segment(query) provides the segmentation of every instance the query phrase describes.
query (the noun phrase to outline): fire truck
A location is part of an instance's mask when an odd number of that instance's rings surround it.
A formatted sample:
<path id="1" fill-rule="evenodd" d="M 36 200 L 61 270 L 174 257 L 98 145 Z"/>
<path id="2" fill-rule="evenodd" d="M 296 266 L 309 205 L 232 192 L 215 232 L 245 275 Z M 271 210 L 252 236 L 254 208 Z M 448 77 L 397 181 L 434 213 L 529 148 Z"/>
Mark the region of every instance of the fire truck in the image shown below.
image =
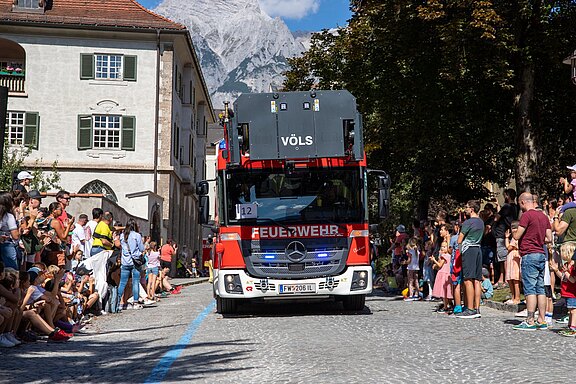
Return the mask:
<path id="1" fill-rule="evenodd" d="M 218 313 L 233 313 L 242 301 L 333 299 L 341 301 L 345 309 L 357 311 L 364 308 L 366 295 L 372 292 L 371 248 L 368 235 L 377 224 L 369 225 L 369 207 L 373 206 L 379 219 L 386 218 L 389 207 L 390 180 L 386 172 L 368 169 L 363 144 L 362 119 L 357 110 L 355 98 L 347 91 L 319 91 L 242 94 L 230 109 L 227 104 L 222 119 L 224 138 L 219 149 L 216 182 L 216 219 L 209 224 L 209 180 L 198 182 L 197 187 L 200 203 L 200 224 L 212 225 L 213 239 L 212 259 L 213 267 L 213 288 Z"/>

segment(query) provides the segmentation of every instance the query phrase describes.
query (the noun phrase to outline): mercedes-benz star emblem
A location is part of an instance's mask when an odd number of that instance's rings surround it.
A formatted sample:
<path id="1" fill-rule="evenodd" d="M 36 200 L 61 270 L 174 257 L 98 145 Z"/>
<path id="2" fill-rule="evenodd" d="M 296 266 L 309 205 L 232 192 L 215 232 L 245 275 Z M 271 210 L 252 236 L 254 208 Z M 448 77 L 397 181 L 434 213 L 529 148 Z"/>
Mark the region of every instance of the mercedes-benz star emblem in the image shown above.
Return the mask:
<path id="1" fill-rule="evenodd" d="M 306 248 L 303 243 L 302 243 L 298 241 L 294 241 L 290 243 L 289 243 L 287 247 L 286 248 L 285 253 L 288 259 L 294 262 L 299 262 L 303 260 L 306 256 L 306 252 L 307 252 Z"/>

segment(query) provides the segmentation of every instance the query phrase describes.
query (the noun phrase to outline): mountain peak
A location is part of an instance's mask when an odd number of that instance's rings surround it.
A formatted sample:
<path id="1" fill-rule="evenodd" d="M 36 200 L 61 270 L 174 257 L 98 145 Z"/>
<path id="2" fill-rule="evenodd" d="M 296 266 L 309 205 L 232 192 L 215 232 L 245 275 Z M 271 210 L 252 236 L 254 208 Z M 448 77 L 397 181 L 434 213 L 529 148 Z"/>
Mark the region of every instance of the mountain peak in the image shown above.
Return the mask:
<path id="1" fill-rule="evenodd" d="M 266 92 L 271 85 L 280 85 L 283 81 L 282 73 L 288 69 L 287 58 L 301 54 L 305 48 L 292 34 L 284 22 L 279 18 L 272 18 L 262 11 L 258 0 L 165 0 L 153 11 L 186 25 L 190 31 L 215 106 L 220 105 L 223 100 L 232 101 L 241 92 Z"/>

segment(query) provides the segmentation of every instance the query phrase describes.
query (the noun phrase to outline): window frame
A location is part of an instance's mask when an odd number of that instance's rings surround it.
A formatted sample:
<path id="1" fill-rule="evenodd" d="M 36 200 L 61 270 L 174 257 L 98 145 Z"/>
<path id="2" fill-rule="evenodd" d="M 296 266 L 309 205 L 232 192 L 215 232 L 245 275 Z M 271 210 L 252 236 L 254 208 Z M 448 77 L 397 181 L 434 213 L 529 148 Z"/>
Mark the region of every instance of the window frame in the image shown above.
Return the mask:
<path id="1" fill-rule="evenodd" d="M 92 117 L 92 149 L 101 150 L 103 149 L 108 150 L 114 150 L 114 151 L 122 149 L 122 115 L 110 114 L 93 114 Z M 110 132 L 116 132 L 117 140 L 117 146 L 110 146 L 108 141 Z M 95 145 L 103 141 L 99 139 L 97 141 L 97 131 L 105 131 L 105 136 L 104 140 L 105 146 L 99 146 Z M 103 130 L 102 127 L 96 127 L 97 121 L 103 119 L 104 117 L 106 126 Z M 119 128 L 111 128 L 107 125 L 111 123 L 117 124 Z M 111 122 L 111 118 L 117 119 L 117 121 Z"/>
<path id="2" fill-rule="evenodd" d="M 8 145 L 13 146 L 24 146 L 24 139 L 26 123 L 26 111 L 6 111 L 6 134 Z M 13 130 L 15 125 L 21 128 L 20 137 L 20 143 L 12 142 Z M 22 114 L 21 121 L 21 125 L 16 124 L 12 124 L 12 114 Z"/>
<path id="3" fill-rule="evenodd" d="M 102 53 L 93 53 L 94 67 L 94 80 L 105 81 L 124 81 L 124 56 L 126 56 L 122 54 Z M 98 70 L 99 68 L 98 61 L 100 57 L 107 57 L 107 77 L 98 77 L 99 73 L 101 74 L 104 72 Z M 111 59 L 113 57 L 120 57 L 120 62 L 119 66 L 115 67 L 118 77 L 110 77 Z M 102 65 L 99 67 L 102 68 Z"/>

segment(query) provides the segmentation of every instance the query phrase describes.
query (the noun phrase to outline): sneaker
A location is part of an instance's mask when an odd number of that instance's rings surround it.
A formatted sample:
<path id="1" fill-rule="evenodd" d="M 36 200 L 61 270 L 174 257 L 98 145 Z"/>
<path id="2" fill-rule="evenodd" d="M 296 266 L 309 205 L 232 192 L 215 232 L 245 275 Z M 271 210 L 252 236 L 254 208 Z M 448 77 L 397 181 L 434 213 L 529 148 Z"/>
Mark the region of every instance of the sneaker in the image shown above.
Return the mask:
<path id="1" fill-rule="evenodd" d="M 50 335 L 48 339 L 53 342 L 64 342 L 70 339 L 69 338 L 69 337 L 65 335 L 63 331 L 60 330 L 56 330 Z"/>
<path id="2" fill-rule="evenodd" d="M 536 322 L 535 323 L 536 325 L 539 330 L 547 330 L 548 328 L 549 327 L 547 322 L 546 321 L 542 323 Z"/>
<path id="3" fill-rule="evenodd" d="M 0 347 L 6 348 L 10 348 L 15 346 L 16 345 L 12 342 L 7 338 L 6 338 L 5 334 L 1 334 L 0 337 Z"/>
<path id="4" fill-rule="evenodd" d="M 558 334 L 562 336 L 569 337 L 576 337 L 576 329 L 570 328 L 568 329 L 564 329 L 559 331 Z"/>
<path id="5" fill-rule="evenodd" d="M 408 302 L 410 302 L 416 300 L 412 297 L 407 297 L 403 299 L 403 301 Z M 173 294 L 175 293 L 173 292 L 172 292 Z"/>
<path id="6" fill-rule="evenodd" d="M 429 296 L 425 298 L 424 301 L 432 301 L 432 297 Z"/>
<path id="7" fill-rule="evenodd" d="M 182 289 L 182 286 L 177 286 L 169 293 L 174 294 L 180 294 Z"/>
<path id="8" fill-rule="evenodd" d="M 566 316 L 556 321 L 559 324 L 568 324 L 569 318 L 569 316 Z"/>
<path id="9" fill-rule="evenodd" d="M 156 303 L 156 301 L 148 299 L 145 299 L 143 303 L 139 303 L 145 306 L 149 306 L 157 304 Z"/>
<path id="10" fill-rule="evenodd" d="M 527 317 L 527 309 L 525 309 L 521 311 L 516 313 L 515 316 L 516 317 Z M 537 317 L 539 313 L 538 309 L 537 311 L 536 309 L 534 316 Z"/>
<path id="11" fill-rule="evenodd" d="M 145 308 L 140 304 L 138 303 L 134 303 L 133 305 L 132 303 L 131 309 L 138 310 Z"/>
<path id="12" fill-rule="evenodd" d="M 474 318 L 477 316 L 477 312 L 474 310 L 470 309 L 466 309 L 459 313 L 455 313 L 455 316 L 459 318 Z"/>
<path id="13" fill-rule="evenodd" d="M 447 313 L 445 309 L 444 308 L 440 308 L 435 312 L 442 314 L 443 314 Z"/>
<path id="14" fill-rule="evenodd" d="M 456 315 L 460 313 L 462 313 L 463 310 L 462 306 L 455 306 L 453 310 L 453 314 Z"/>
<path id="15" fill-rule="evenodd" d="M 537 324 L 536 326 L 536 323 L 532 324 L 529 324 L 525 321 L 522 322 L 522 323 L 513 327 L 514 330 L 529 331 L 534 331 L 538 329 L 539 328 Z"/>
<path id="16" fill-rule="evenodd" d="M 4 336 L 10 341 L 16 345 L 19 345 L 23 343 L 21 341 L 17 339 L 15 335 L 9 332 L 7 333 L 5 333 Z"/>
<path id="17" fill-rule="evenodd" d="M 477 309 L 473 311 L 475 312 L 475 313 L 472 318 L 481 318 L 481 316 L 480 309 Z"/>
<path id="18" fill-rule="evenodd" d="M 515 317 L 525 317 L 523 318 L 527 317 L 527 309 L 523 309 L 525 310 L 520 311 L 515 314 Z"/>
<path id="19" fill-rule="evenodd" d="M 554 322 L 551 316 L 547 316 L 546 315 L 545 320 L 549 327 L 553 327 L 554 326 Z"/>

